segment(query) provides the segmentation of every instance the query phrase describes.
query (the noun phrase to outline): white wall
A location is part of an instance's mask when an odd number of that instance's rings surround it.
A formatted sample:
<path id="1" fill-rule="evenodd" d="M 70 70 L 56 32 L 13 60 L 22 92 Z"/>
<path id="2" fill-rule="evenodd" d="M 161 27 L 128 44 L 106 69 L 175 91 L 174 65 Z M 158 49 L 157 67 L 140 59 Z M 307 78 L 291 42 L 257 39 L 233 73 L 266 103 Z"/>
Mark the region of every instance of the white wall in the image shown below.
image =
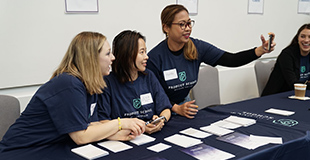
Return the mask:
<path id="1" fill-rule="evenodd" d="M 0 0 L 0 24 L 1 28 L 0 33 L 0 73 L 1 77 L 0 82 L 0 94 L 5 94 L 16 95 L 23 101 L 23 105 L 28 102 L 25 97 L 31 97 L 37 88 L 39 86 L 47 81 L 61 60 L 72 38 L 78 33 L 85 30 L 96 31 L 103 33 L 108 37 L 108 41 L 112 42 L 114 36 L 125 29 L 137 30 L 147 37 L 147 46 L 148 51 L 164 38 L 164 36 L 161 31 L 160 18 L 160 13 L 165 6 L 176 2 L 176 0 L 127 0 L 99 1 L 99 13 L 91 14 L 64 14 L 64 0 Z M 252 14 L 247 14 L 248 0 L 199 0 L 198 15 L 191 16 L 196 22 L 191 36 L 210 42 L 218 47 L 227 51 L 233 52 L 254 47 L 260 45 L 260 34 L 266 35 L 271 31 L 275 33 L 277 46 L 274 52 L 263 57 L 276 57 L 280 52 L 290 41 L 297 30 L 302 24 L 310 22 L 310 16 L 303 14 L 297 14 L 298 1 L 269 0 L 265 0 L 264 5 L 264 14 L 260 15 Z M 221 87 L 220 88 L 221 98 L 224 103 L 241 100 L 257 96 L 256 92 L 257 88 L 253 84 L 253 67 L 250 65 L 239 68 L 220 68 Z M 244 91 L 234 90 L 233 95 L 227 82 L 233 83 L 237 86 L 248 86 L 251 94 L 244 95 Z"/>

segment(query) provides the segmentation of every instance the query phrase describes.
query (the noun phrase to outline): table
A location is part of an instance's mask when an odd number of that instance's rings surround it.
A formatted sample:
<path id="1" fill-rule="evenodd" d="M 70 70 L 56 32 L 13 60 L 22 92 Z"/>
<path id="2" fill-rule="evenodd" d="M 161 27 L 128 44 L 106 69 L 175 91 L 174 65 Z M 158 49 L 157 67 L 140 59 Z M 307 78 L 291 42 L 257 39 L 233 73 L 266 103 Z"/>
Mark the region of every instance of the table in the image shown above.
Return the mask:
<path id="1" fill-rule="evenodd" d="M 164 141 L 164 138 L 170 136 L 190 127 L 198 129 L 203 126 L 206 126 L 212 123 L 225 118 L 231 115 L 252 118 L 257 120 L 256 124 L 246 127 L 237 128 L 235 131 L 248 135 L 252 134 L 254 135 L 278 137 L 282 137 L 284 144 L 280 145 L 270 144 L 260 147 L 254 150 L 250 150 L 231 144 L 217 140 L 215 135 L 210 136 L 202 140 L 205 144 L 235 155 L 235 159 L 283 159 L 287 158 L 300 159 L 305 156 L 309 158 L 310 156 L 310 141 L 309 143 L 310 132 L 306 132 L 310 129 L 310 101 L 305 101 L 293 99 L 289 99 L 288 96 L 295 94 L 292 91 L 248 100 L 204 109 L 199 111 L 194 119 L 190 119 L 180 116 L 173 116 L 161 131 L 153 134 L 151 136 L 156 138 L 156 140 L 150 143 L 138 146 L 129 142 L 124 142 L 134 147 L 133 148 L 116 154 L 108 150 L 97 145 L 97 143 L 93 143 L 94 145 L 107 151 L 109 151 L 109 155 L 97 159 L 108 160 L 135 160 L 139 159 L 146 160 L 156 159 L 179 160 L 189 160 L 196 159 L 180 151 L 181 147 Z M 57 150 L 49 151 L 45 150 L 43 151 L 45 159 L 84 159 L 70 151 L 74 144 L 56 144 L 59 146 Z M 264 111 L 270 108 L 274 108 L 295 111 L 295 114 L 290 116 L 284 116 L 266 113 Z M 146 148 L 161 142 L 173 146 L 168 149 L 158 153 L 146 149 Z M 306 94 L 309 96 L 310 92 Z"/>

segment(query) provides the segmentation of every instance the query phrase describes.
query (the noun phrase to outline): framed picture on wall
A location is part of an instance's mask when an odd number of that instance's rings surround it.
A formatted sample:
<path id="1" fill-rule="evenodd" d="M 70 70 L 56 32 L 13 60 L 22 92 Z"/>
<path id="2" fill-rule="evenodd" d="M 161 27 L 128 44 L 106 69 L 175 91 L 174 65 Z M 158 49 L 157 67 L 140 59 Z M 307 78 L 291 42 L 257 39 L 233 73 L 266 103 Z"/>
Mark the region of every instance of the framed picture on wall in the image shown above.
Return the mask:
<path id="1" fill-rule="evenodd" d="M 182 5 L 186 8 L 187 8 L 188 11 L 190 15 L 197 15 L 198 13 L 198 0 L 176 0 L 176 4 L 178 4 Z"/>
<path id="2" fill-rule="evenodd" d="M 65 12 L 68 13 L 95 13 L 99 12 L 98 1 L 99 0 L 65 0 Z"/>

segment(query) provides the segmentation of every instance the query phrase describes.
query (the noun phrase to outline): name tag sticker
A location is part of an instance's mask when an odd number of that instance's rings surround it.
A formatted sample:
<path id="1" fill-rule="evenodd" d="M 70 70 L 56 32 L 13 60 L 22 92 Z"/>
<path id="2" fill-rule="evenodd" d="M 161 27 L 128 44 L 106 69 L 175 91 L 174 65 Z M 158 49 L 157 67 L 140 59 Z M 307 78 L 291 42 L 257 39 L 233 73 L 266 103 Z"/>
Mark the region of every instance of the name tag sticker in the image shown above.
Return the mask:
<path id="1" fill-rule="evenodd" d="M 140 95 L 141 105 L 141 106 L 144 105 L 153 103 L 153 99 L 152 98 L 151 93 L 148 93 Z"/>
<path id="2" fill-rule="evenodd" d="M 176 69 L 171 69 L 169 70 L 163 71 L 164 75 L 165 81 L 168 81 L 173 79 L 177 79 L 178 77 Z"/>
<path id="3" fill-rule="evenodd" d="M 96 103 L 92 103 L 94 104 L 91 104 L 90 109 L 90 114 L 92 117 L 95 107 L 96 107 Z"/>

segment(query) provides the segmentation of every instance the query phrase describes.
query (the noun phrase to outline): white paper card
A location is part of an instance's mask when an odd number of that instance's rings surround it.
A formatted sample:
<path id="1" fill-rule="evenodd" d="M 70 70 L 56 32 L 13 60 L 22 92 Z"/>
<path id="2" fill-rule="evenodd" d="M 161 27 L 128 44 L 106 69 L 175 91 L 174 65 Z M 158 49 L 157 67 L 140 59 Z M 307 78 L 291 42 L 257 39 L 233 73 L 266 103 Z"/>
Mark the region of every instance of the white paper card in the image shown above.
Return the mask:
<path id="1" fill-rule="evenodd" d="M 263 14 L 263 7 L 264 1 L 262 0 L 248 0 L 248 13 L 251 14 Z"/>
<path id="2" fill-rule="evenodd" d="M 211 135 L 213 135 L 193 128 L 189 128 L 181 131 L 179 132 L 183 134 L 184 134 L 198 138 L 205 138 Z"/>
<path id="3" fill-rule="evenodd" d="M 187 136 L 176 134 L 173 135 L 165 138 L 164 140 L 169 142 L 180 146 L 186 148 L 199 144 L 203 143 L 202 142 L 201 140 L 194 138 L 189 137 Z"/>
<path id="4" fill-rule="evenodd" d="M 163 143 L 159 143 L 157 144 L 146 148 L 155 152 L 160 152 L 167 149 L 171 147 L 170 145 L 167 145 Z"/>
<path id="5" fill-rule="evenodd" d="M 72 149 L 70 150 L 73 152 L 87 159 L 95 159 L 100 157 L 105 156 L 109 154 L 110 153 L 106 151 L 92 145 L 93 144 L 90 144 L 86 145 Z"/>
<path id="6" fill-rule="evenodd" d="M 222 136 L 233 132 L 235 131 L 219 127 L 215 125 L 208 125 L 210 126 L 205 126 L 200 128 L 200 129 L 213 134 L 218 136 Z"/>
<path id="7" fill-rule="evenodd" d="M 267 110 L 264 112 L 269 113 L 276 114 L 280 115 L 289 116 L 294 114 L 296 112 L 283 110 L 271 108 Z"/>
<path id="8" fill-rule="evenodd" d="M 222 120 L 215 122 L 210 125 L 214 125 L 224 128 L 231 129 L 235 129 L 241 127 L 242 127 L 242 125 L 229 122 L 227 121 Z"/>
<path id="9" fill-rule="evenodd" d="M 233 123 L 243 125 L 241 126 L 246 127 L 256 123 L 256 120 L 248 118 L 242 117 L 232 116 L 230 116 L 227 118 L 223 120 L 226 121 Z"/>
<path id="10" fill-rule="evenodd" d="M 145 105 L 153 103 L 153 101 L 151 93 L 148 93 L 140 95 L 141 105 Z"/>
<path id="11" fill-rule="evenodd" d="M 110 140 L 112 141 L 106 141 L 98 143 L 98 145 L 99 145 L 106 148 L 115 153 L 129 149 L 133 148 L 133 147 L 122 142 L 118 141 L 114 141 Z"/>
<path id="12" fill-rule="evenodd" d="M 142 145 L 150 142 L 155 141 L 155 138 L 152 137 L 144 134 L 140 134 L 142 135 L 136 137 L 135 139 L 131 140 L 130 141 L 130 142 L 135 144 L 138 145 Z"/>
<path id="13" fill-rule="evenodd" d="M 250 135 L 250 140 L 253 141 L 263 141 L 267 143 L 279 144 L 283 144 L 282 137 L 276 137 L 260 136 Z"/>
<path id="14" fill-rule="evenodd" d="M 177 79 L 178 77 L 176 69 L 169 69 L 171 70 L 167 70 L 163 71 L 165 81 L 168 81 L 173 79 Z"/>

